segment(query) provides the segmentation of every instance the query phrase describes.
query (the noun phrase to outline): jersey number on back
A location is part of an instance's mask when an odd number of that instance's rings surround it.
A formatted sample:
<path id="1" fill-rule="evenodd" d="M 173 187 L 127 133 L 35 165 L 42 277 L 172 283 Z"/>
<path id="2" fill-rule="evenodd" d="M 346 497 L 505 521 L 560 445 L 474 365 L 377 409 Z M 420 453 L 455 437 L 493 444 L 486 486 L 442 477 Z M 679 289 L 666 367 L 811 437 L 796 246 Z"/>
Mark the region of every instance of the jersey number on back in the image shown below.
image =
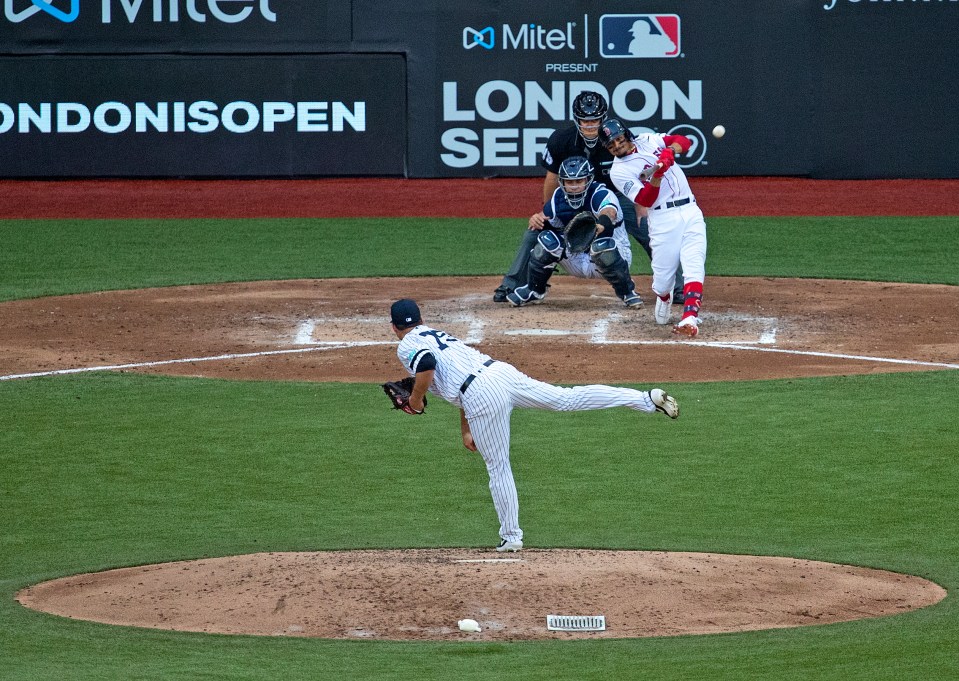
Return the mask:
<path id="1" fill-rule="evenodd" d="M 456 338 L 449 335 L 441 331 L 431 330 L 418 333 L 421 336 L 431 336 L 435 338 L 437 346 L 440 351 L 444 350 L 448 347 L 448 343 L 459 342 Z M 445 339 L 447 343 L 442 342 Z"/>

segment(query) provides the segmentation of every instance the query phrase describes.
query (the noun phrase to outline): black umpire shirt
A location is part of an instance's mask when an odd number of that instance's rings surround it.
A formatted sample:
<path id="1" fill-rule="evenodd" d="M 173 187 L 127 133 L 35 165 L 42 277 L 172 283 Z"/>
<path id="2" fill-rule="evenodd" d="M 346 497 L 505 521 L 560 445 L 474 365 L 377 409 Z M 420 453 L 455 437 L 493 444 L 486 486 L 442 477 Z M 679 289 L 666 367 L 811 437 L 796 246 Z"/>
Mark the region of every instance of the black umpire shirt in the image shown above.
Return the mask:
<path id="1" fill-rule="evenodd" d="M 594 169 L 594 178 L 615 192 L 616 188 L 610 180 L 609 173 L 614 157 L 598 140 L 592 149 L 587 148 L 585 141 L 579 133 L 578 127 L 574 126 L 554 131 L 547 140 L 546 149 L 541 165 L 550 172 L 557 174 L 563 161 L 573 156 L 587 156 Z"/>

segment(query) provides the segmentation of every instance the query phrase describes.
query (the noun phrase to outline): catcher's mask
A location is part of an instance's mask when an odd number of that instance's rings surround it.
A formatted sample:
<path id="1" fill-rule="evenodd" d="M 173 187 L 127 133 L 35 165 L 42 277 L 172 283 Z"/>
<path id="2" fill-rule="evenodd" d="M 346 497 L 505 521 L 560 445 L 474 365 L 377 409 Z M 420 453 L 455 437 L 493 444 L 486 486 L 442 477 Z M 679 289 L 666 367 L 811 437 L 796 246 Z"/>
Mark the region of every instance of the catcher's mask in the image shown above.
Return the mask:
<path id="1" fill-rule="evenodd" d="M 618 119 L 609 119 L 604 122 L 599 131 L 598 138 L 601 144 L 608 148 L 610 143 L 622 137 L 628 142 L 632 142 L 635 138 L 631 130 L 623 125 Z"/>
<path id="2" fill-rule="evenodd" d="M 583 206 L 586 195 L 593 179 L 593 168 L 588 159 L 581 156 L 573 156 L 562 162 L 558 174 L 560 186 L 571 208 L 577 209 Z"/>
<path id="3" fill-rule="evenodd" d="M 597 140 L 596 130 L 607 115 L 608 107 L 606 100 L 601 94 L 593 91 L 584 91 L 575 97 L 572 104 L 572 114 L 580 134 L 588 148 L 594 147 Z"/>
<path id="4" fill-rule="evenodd" d="M 411 328 L 421 323 L 421 313 L 415 301 L 408 299 L 401 299 L 394 302 L 391 307 L 391 322 L 399 329 Z"/>

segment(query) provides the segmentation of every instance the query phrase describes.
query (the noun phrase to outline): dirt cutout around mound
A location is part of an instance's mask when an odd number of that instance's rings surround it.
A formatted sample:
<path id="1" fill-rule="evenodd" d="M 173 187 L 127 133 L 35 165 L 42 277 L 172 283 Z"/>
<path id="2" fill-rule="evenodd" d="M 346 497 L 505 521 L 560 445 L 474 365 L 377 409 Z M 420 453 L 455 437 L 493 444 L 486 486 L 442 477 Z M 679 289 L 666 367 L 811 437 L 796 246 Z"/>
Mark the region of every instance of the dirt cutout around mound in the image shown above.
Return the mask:
<path id="1" fill-rule="evenodd" d="M 212 633 L 397 640 L 503 640 L 637 637 L 728 632 L 822 624 L 894 614 L 934 604 L 946 596 L 945 589 L 923 579 L 885 571 L 789 558 L 690 553 L 576 550 L 532 550 L 506 556 L 473 549 L 438 549 L 296 553 L 266 553 L 127 568 L 54 580 L 24 590 L 16 597 L 25 606 L 64 616 L 113 624 Z M 594 632 L 560 632 L 547 630 L 547 615 L 605 617 L 606 630 Z M 483 631 L 467 634 L 457 628 L 458 619 L 476 619 Z"/>

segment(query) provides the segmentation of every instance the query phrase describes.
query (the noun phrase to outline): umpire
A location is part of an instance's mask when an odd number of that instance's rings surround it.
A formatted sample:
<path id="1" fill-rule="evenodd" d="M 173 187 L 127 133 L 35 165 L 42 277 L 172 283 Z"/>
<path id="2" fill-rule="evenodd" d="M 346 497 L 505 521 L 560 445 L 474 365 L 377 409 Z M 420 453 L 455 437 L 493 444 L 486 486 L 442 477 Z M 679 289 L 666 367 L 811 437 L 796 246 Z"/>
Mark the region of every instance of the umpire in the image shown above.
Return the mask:
<path id="1" fill-rule="evenodd" d="M 595 180 L 605 185 L 616 194 L 620 201 L 626 232 L 635 239 L 651 259 L 651 249 L 646 216 L 638 217 L 634 203 L 619 192 L 610 180 L 609 173 L 613 160 L 611 153 L 602 145 L 598 143 L 599 130 L 608 113 L 608 104 L 600 93 L 585 90 L 575 97 L 571 106 L 574 125 L 554 131 L 548 139 L 541 163 L 546 170 L 543 187 L 543 204 L 548 203 L 559 185 L 559 169 L 564 160 L 574 156 L 586 156 L 593 167 Z M 525 232 L 513 261 L 500 286 L 495 289 L 493 297 L 494 302 L 506 302 L 508 294 L 517 288 L 526 284 L 530 251 L 535 245 L 538 232 L 544 225 L 546 219 L 542 210 L 530 217 L 529 228 Z M 674 304 L 681 304 L 683 300 L 682 285 L 678 283 L 673 300 Z M 677 278 L 677 283 L 682 281 L 681 274 Z"/>

